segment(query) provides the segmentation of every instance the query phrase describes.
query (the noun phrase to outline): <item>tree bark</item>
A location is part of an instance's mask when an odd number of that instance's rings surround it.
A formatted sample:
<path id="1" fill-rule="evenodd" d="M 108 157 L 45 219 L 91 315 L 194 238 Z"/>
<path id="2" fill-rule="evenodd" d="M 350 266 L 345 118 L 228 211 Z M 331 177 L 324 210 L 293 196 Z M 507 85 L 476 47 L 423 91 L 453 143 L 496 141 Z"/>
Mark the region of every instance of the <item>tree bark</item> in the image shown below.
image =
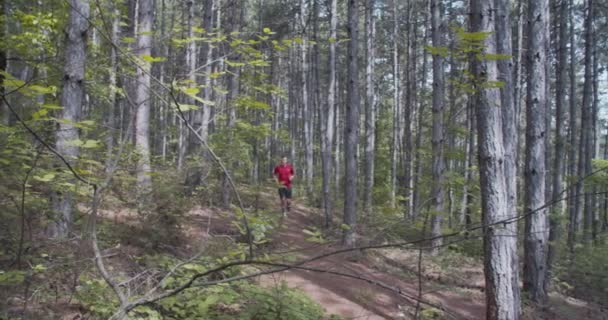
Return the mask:
<path id="1" fill-rule="evenodd" d="M 592 171 L 592 160 L 595 150 L 593 143 L 594 139 L 593 130 L 593 69 L 593 65 L 592 60 L 594 47 L 593 26 L 594 4 L 593 0 L 586 0 L 586 14 L 584 26 L 585 34 L 584 74 L 584 81 L 582 103 L 582 111 L 581 139 L 580 143 L 585 146 L 579 152 L 579 178 L 588 176 Z M 586 242 L 590 242 L 592 238 L 593 211 L 591 190 L 579 183 L 579 188 L 585 192 L 584 198 L 583 231 L 583 238 Z"/>
<path id="2" fill-rule="evenodd" d="M 548 0 L 529 0 L 528 5 L 528 45 L 527 64 L 528 76 L 526 112 L 527 117 L 526 132 L 525 187 L 525 202 L 524 267 L 524 289 L 533 301 L 543 304 L 547 298 L 546 286 L 547 274 L 547 252 L 548 238 L 547 209 L 542 207 L 546 204 L 545 185 L 546 181 L 545 158 L 546 147 L 545 142 L 546 128 L 545 115 L 547 111 L 548 101 L 546 94 L 546 87 L 548 80 L 545 72 L 547 55 L 549 46 L 549 36 L 547 32 L 546 24 L 550 22 Z"/>
<path id="3" fill-rule="evenodd" d="M 84 85 L 87 43 L 87 31 L 89 27 L 88 19 L 90 11 L 89 2 L 85 0 L 70 0 L 69 21 L 67 27 L 65 42 L 65 59 L 61 98 L 62 112 L 58 130 L 56 134 L 56 151 L 73 164 L 79 155 L 79 147 L 73 143 L 79 139 L 79 131 L 75 124 L 80 121 L 81 111 L 85 96 L 85 89 Z M 53 197 L 53 207 L 57 215 L 54 222 L 49 227 L 50 236 L 56 238 L 66 238 L 70 231 L 73 218 L 72 192 L 68 190 L 55 193 Z"/>
<path id="4" fill-rule="evenodd" d="M 399 51 L 400 35 L 398 13 L 398 0 L 392 0 L 392 15 L 393 21 L 392 38 L 393 46 L 392 50 L 393 66 L 392 82 L 393 96 L 393 113 L 392 115 L 393 123 L 391 157 L 391 172 L 390 181 L 391 185 L 390 192 L 390 202 L 392 207 L 396 206 L 397 173 L 398 152 L 399 146 L 399 137 L 400 123 L 399 119 L 400 111 L 400 74 Z"/>
<path id="5" fill-rule="evenodd" d="M 433 54 L 433 85 L 432 108 L 433 117 L 432 136 L 432 152 L 433 156 L 432 175 L 432 202 L 431 235 L 436 238 L 432 242 L 432 254 L 439 254 L 439 248 L 442 244 L 444 240 L 440 237 L 442 230 L 442 222 L 445 211 L 445 179 L 444 146 L 444 131 L 443 116 L 445 100 L 444 93 L 445 86 L 443 62 L 443 57 L 439 54 Z M 432 43 L 435 48 L 443 47 L 443 37 L 441 33 L 443 25 L 440 0 L 431 0 L 432 32 Z"/>
<path id="6" fill-rule="evenodd" d="M 498 71 L 496 61 L 491 59 L 479 60 L 475 58 L 472 62 L 472 69 L 476 82 L 477 125 L 479 138 L 478 149 L 483 222 L 485 226 L 484 231 L 484 270 L 486 281 L 486 319 L 518 319 L 520 307 L 518 287 L 513 277 L 518 271 L 512 263 L 517 255 L 517 234 L 513 223 L 507 224 L 496 224 L 511 217 L 508 208 L 508 196 L 505 169 L 505 154 L 503 142 L 504 136 L 502 130 L 501 98 L 499 89 L 488 86 L 484 83 L 498 81 Z M 488 32 L 489 36 L 483 42 L 485 52 L 492 53 L 496 52 L 497 47 L 494 32 L 495 28 L 494 1 L 472 0 L 471 5 L 472 16 L 471 21 L 473 32 Z"/>
<path id="7" fill-rule="evenodd" d="M 569 79 L 570 83 L 569 94 L 569 144 L 568 167 L 568 175 L 575 178 L 577 167 L 577 139 L 578 133 L 577 129 L 578 123 L 578 118 L 576 92 L 577 81 L 576 74 L 576 67 L 577 63 L 576 54 L 574 26 L 574 2 L 571 0 L 569 2 L 569 12 L 570 32 L 569 36 L 570 44 L 570 58 Z M 568 243 L 569 251 L 573 252 L 577 229 L 578 217 L 578 208 L 580 201 L 577 190 L 577 185 L 573 178 L 569 184 L 568 199 L 569 222 L 568 225 Z"/>
<path id="8" fill-rule="evenodd" d="M 207 102 L 202 104 L 202 117 L 200 127 L 201 136 L 205 141 L 208 139 L 212 111 L 211 105 L 208 104 L 212 102 L 212 90 L 213 92 L 211 74 L 213 70 L 212 62 L 214 49 L 210 41 L 205 44 L 205 61 L 204 59 L 205 69 L 203 99 Z M 213 32 L 213 14 L 215 7 L 215 0 L 206 0 L 204 7 L 205 10 L 203 20 L 203 27 L 208 35 Z"/>
<path id="9" fill-rule="evenodd" d="M 333 160 L 332 155 L 334 136 L 336 112 L 336 51 L 338 11 L 337 10 L 337 0 L 331 0 L 330 5 L 330 37 L 328 62 L 329 68 L 329 83 L 326 110 L 326 115 L 325 131 L 323 136 L 322 157 L 323 183 L 323 196 L 325 223 L 326 228 L 332 224 L 333 212 L 333 204 L 331 192 L 331 177 Z"/>
<path id="10" fill-rule="evenodd" d="M 311 107 L 309 102 L 308 81 L 309 72 L 308 57 L 308 48 L 307 33 L 306 29 L 308 12 L 307 11 L 307 5 L 305 0 L 301 0 L 300 3 L 300 14 L 299 12 L 301 30 L 302 43 L 300 47 L 301 59 L 301 97 L 303 117 L 304 141 L 304 145 L 306 169 L 306 180 L 305 178 L 307 195 L 312 196 L 313 192 L 313 181 L 314 165 L 313 161 L 312 116 Z"/>
<path id="11" fill-rule="evenodd" d="M 374 8 L 375 0 L 367 0 L 365 14 L 366 36 L 366 102 L 365 135 L 366 139 L 365 150 L 364 197 L 364 209 L 367 214 L 371 214 L 373 203 L 374 175 L 375 149 L 375 118 L 376 116 L 374 79 L 375 65 L 375 27 Z"/>
<path id="12" fill-rule="evenodd" d="M 566 155 L 564 146 L 566 137 L 565 138 L 564 126 L 566 86 L 567 78 L 567 51 L 568 9 L 568 0 L 561 0 L 559 8 L 559 32 L 556 73 L 556 85 L 555 96 L 556 106 L 555 155 L 553 165 L 553 176 L 552 199 L 555 203 L 550 214 L 550 226 L 548 256 L 547 266 L 549 275 L 557 255 L 558 242 L 560 238 L 561 222 L 563 215 L 563 201 L 559 200 L 563 195 L 563 175 L 565 159 Z"/>
<path id="13" fill-rule="evenodd" d="M 137 106 L 135 121 L 135 146 L 138 153 L 137 174 L 137 182 L 138 204 L 140 209 L 144 209 L 149 203 L 152 187 L 150 157 L 149 132 L 150 114 L 150 87 L 151 81 L 150 72 L 151 66 L 149 62 L 142 61 L 140 66 L 137 70 L 136 98 L 135 102 Z M 136 54 L 140 59 L 146 55 L 151 55 L 154 0 L 139 0 L 137 48 Z"/>
<path id="14" fill-rule="evenodd" d="M 413 182 L 415 173 L 414 174 L 413 156 L 415 152 L 413 149 L 413 141 L 414 124 L 417 106 L 417 33 L 418 29 L 413 21 L 416 13 L 415 4 L 410 1 L 408 3 L 408 61 L 405 79 L 407 79 L 406 92 L 405 133 L 404 140 L 404 145 L 405 161 L 404 165 L 406 209 L 405 214 L 405 218 L 413 219 L 414 213 L 414 201 L 413 190 L 414 186 Z"/>
<path id="15" fill-rule="evenodd" d="M 349 37 L 348 54 L 347 101 L 346 106 L 345 117 L 346 123 L 344 139 L 345 151 L 345 162 L 344 223 L 346 227 L 343 234 L 343 245 L 351 247 L 355 245 L 356 232 L 357 200 L 357 184 L 358 180 L 357 159 L 357 147 L 359 143 L 359 95 L 358 91 L 359 87 L 358 70 L 358 8 L 359 1 L 355 0 L 348 0 L 348 33 Z"/>
<path id="16" fill-rule="evenodd" d="M 516 217 L 518 213 L 517 210 L 518 201 L 517 196 L 517 166 L 518 150 L 517 146 L 518 134 L 518 124 L 517 113 L 514 102 L 513 60 L 511 57 L 513 54 L 512 46 L 511 7 L 509 0 L 495 0 L 496 10 L 496 32 L 497 54 L 503 54 L 507 57 L 497 60 L 498 78 L 504 85 L 501 89 L 501 107 L 504 149 L 505 149 L 505 173 L 507 193 L 507 214 L 511 217 Z M 512 269 L 517 271 L 519 259 L 517 255 L 512 255 L 513 260 L 511 261 Z M 513 277 L 511 283 L 517 287 L 519 284 L 519 274 L 516 272 L 511 275 Z M 517 224 L 513 224 L 512 229 L 517 235 Z M 513 288 L 514 293 L 519 294 L 519 288 Z M 520 296 L 515 298 L 519 300 Z"/>

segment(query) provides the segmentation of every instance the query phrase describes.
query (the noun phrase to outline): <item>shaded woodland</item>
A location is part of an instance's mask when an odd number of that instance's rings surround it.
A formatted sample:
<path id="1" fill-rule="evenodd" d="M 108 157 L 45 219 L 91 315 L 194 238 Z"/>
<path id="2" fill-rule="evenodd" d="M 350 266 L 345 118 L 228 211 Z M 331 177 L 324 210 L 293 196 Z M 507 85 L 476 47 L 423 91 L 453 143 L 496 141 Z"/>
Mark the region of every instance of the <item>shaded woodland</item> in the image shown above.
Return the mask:
<path id="1" fill-rule="evenodd" d="M 323 302 L 285 281 L 273 287 L 263 283 L 266 275 L 294 271 L 325 274 L 350 280 L 352 288 L 364 281 L 402 300 L 385 313 L 374 311 L 379 318 L 427 319 L 477 318 L 496 319 L 572 319 L 558 299 L 575 299 L 593 311 L 573 317 L 608 319 L 608 100 L 608 0 L 291 0 L 0 0 L 0 279 L 0 319 L 101 319 L 341 319 L 349 316 L 331 313 Z M 294 215 L 281 217 L 272 170 L 284 155 L 295 166 Z M 378 256 L 406 255 L 410 261 L 388 260 L 371 268 L 402 280 L 414 293 L 388 282 L 324 265 L 324 261 L 368 267 Z M 471 307 L 467 316 L 446 302 L 427 297 L 437 291 L 458 292 L 465 289 L 477 290 L 483 314 Z M 448 270 L 464 261 L 478 272 L 481 285 L 454 280 L 461 275 Z M 373 294 L 351 300 L 370 310 L 380 299 Z M 313 245 L 316 253 L 298 254 Z M 443 276 L 441 290 L 433 283 Z"/>

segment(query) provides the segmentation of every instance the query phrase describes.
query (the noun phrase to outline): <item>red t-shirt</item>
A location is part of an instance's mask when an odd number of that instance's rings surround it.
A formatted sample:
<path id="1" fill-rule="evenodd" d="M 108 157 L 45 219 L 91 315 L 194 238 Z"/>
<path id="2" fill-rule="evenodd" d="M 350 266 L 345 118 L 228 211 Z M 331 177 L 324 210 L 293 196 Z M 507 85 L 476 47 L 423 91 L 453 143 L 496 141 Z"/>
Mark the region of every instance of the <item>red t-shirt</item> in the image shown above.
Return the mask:
<path id="1" fill-rule="evenodd" d="M 283 164 L 276 166 L 274 170 L 274 175 L 277 177 L 278 181 L 288 188 L 291 188 L 291 184 L 290 177 L 294 175 L 294 170 L 291 164 L 289 164 L 281 165 Z"/>

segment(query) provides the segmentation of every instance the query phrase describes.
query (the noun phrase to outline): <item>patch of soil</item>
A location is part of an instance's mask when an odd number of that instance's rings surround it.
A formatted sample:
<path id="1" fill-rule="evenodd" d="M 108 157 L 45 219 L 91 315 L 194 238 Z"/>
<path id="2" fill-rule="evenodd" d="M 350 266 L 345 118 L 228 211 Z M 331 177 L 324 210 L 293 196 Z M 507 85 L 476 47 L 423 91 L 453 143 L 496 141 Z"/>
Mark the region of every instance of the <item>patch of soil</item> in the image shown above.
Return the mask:
<path id="1" fill-rule="evenodd" d="M 359 280 L 325 273 L 293 269 L 283 273 L 259 277 L 260 283 L 265 286 L 275 285 L 279 281 L 286 281 L 289 286 L 301 289 L 325 308 L 327 312 L 351 319 L 411 319 L 415 303 L 393 291 Z M 417 297 L 418 287 L 407 279 L 376 270 L 369 259 L 355 257 L 351 254 L 341 254 L 332 256 L 306 264 L 305 267 L 345 273 L 385 284 L 397 289 L 406 295 Z M 296 205 L 284 220 L 281 228 L 274 238 L 277 250 L 291 250 L 298 253 L 300 260 L 313 257 L 324 252 L 329 252 L 340 248 L 332 245 L 319 247 L 305 240 L 309 236 L 302 231 L 315 225 L 315 221 L 319 215 L 304 207 Z M 439 289 L 431 292 L 423 292 L 423 299 L 441 306 L 444 311 L 459 319 L 485 319 L 485 306 L 483 301 L 469 295 L 459 294 L 452 291 Z"/>

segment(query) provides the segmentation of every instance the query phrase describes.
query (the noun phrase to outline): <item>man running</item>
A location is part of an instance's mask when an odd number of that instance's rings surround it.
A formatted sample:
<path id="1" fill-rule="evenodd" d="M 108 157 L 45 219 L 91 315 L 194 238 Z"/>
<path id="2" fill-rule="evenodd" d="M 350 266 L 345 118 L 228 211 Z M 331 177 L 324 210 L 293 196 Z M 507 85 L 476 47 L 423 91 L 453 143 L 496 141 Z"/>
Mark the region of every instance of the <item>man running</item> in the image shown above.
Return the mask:
<path id="1" fill-rule="evenodd" d="M 287 157 L 283 156 L 279 165 L 275 167 L 273 175 L 274 175 L 280 187 L 279 186 L 278 192 L 280 197 L 281 203 L 281 207 L 284 217 L 290 210 L 292 194 L 291 183 L 292 180 L 295 176 L 295 172 L 292 165 L 287 162 Z"/>

